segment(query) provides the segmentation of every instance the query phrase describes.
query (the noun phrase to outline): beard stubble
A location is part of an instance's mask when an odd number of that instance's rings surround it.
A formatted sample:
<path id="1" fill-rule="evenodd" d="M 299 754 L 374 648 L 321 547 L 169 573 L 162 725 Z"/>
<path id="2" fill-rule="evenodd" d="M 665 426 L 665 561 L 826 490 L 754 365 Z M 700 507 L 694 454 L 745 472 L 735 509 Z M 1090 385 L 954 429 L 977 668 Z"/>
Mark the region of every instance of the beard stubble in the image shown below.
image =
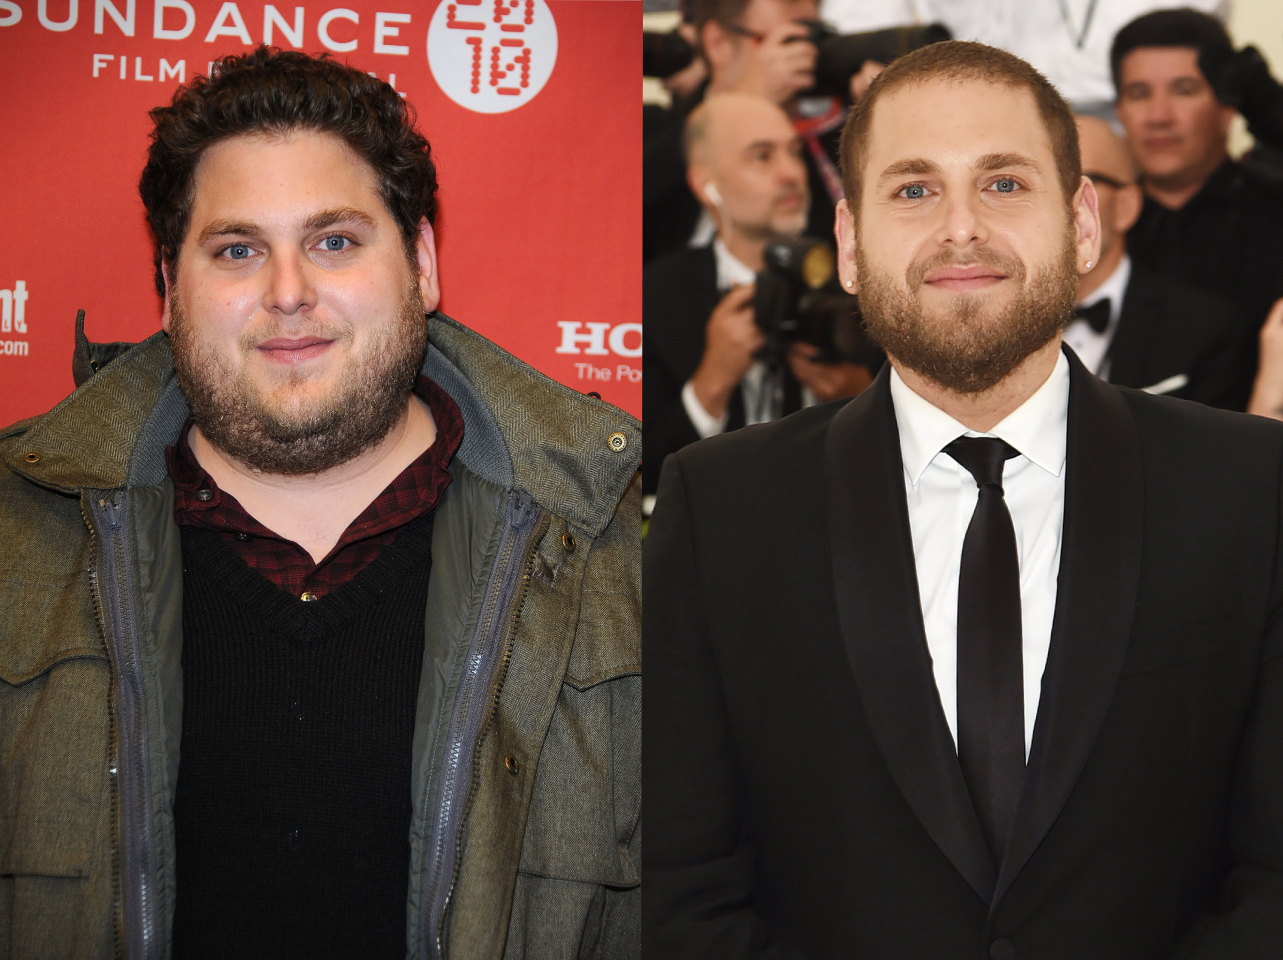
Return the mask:
<path id="1" fill-rule="evenodd" d="M 427 348 L 426 322 L 417 283 L 409 282 L 393 322 L 372 336 L 362 357 L 350 356 L 333 389 L 317 399 L 290 396 L 291 389 L 309 379 L 304 371 L 288 370 L 274 384 L 255 382 L 244 364 L 239 373 L 200 336 L 176 294 L 171 300 L 170 340 L 174 358 L 175 371 L 194 420 L 211 444 L 252 469 L 270 474 L 293 476 L 317 474 L 348 462 L 383 440 L 403 413 Z M 338 345 L 352 342 L 352 330 L 347 324 L 308 324 L 301 330 L 291 323 L 289 332 L 335 339 Z M 237 343 L 241 356 L 249 356 L 258 344 L 282 333 L 285 324 L 245 332 Z"/>
<path id="2" fill-rule="evenodd" d="M 1066 231 L 1060 254 L 1028 275 L 1023 262 L 982 249 L 963 255 L 945 251 L 912 265 L 906 273 L 906 289 L 899 286 L 891 275 L 872 268 L 860 240 L 856 242 L 856 256 L 860 279 L 859 304 L 869 336 L 899 363 L 949 391 L 962 395 L 975 395 L 996 386 L 1032 354 L 1052 340 L 1071 318 L 1077 290 L 1076 251 L 1072 236 Z M 984 294 L 959 294 L 938 314 L 929 314 L 917 296 L 927 274 L 940 267 L 975 264 L 995 267 L 1020 285 L 1016 296 L 1006 308 L 989 309 Z"/>

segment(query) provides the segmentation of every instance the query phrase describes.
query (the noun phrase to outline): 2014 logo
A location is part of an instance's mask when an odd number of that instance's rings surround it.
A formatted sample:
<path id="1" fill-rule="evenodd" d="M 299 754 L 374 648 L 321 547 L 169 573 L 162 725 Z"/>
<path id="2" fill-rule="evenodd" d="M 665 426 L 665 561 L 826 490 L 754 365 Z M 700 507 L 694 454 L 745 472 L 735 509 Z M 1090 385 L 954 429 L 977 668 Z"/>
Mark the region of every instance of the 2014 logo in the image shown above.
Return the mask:
<path id="1" fill-rule="evenodd" d="M 551 77 L 557 54 L 557 29 L 551 12 L 544 0 L 447 0 L 438 5 L 427 31 L 427 56 L 432 73 L 443 92 L 462 107 L 481 113 L 501 113 L 516 109 L 535 97 Z"/>

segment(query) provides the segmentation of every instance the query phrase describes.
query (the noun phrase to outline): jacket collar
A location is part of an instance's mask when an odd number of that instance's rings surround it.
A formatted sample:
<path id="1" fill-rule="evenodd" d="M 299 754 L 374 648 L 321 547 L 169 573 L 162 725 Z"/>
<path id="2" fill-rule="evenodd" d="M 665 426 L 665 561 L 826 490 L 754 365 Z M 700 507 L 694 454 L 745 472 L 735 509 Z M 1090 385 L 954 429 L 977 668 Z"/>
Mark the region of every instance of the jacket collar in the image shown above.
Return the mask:
<path id="1" fill-rule="evenodd" d="M 595 401 L 549 379 L 448 317 L 435 313 L 428 317 L 430 348 L 421 371 L 447 390 L 459 405 L 465 420 L 465 436 L 457 458 L 476 473 L 506 489 L 517 487 L 528 491 L 540 503 L 594 537 L 605 528 L 639 465 L 641 450 L 640 426 L 634 418 L 611 405 Z M 175 441 L 189 410 L 176 380 L 167 336 L 158 332 L 100 369 L 46 415 L 34 419 L 6 455 L 7 466 L 36 483 L 65 493 L 160 484 L 167 477 L 163 449 Z"/>
<path id="2" fill-rule="evenodd" d="M 1051 641 L 1025 783 L 1006 860 L 995 870 L 970 799 L 936 690 L 921 613 L 895 414 L 886 367 L 872 387 L 834 416 L 825 442 L 826 509 L 834 532 L 831 545 L 837 604 L 844 639 L 862 704 L 877 743 L 902 794 L 936 844 L 985 903 L 995 906 L 1059 815 L 1095 741 L 1117 682 L 1130 631 L 1140 570 L 1143 489 L 1137 432 L 1121 393 L 1092 377 L 1069 351 L 1070 370 L 1064 534 Z"/>

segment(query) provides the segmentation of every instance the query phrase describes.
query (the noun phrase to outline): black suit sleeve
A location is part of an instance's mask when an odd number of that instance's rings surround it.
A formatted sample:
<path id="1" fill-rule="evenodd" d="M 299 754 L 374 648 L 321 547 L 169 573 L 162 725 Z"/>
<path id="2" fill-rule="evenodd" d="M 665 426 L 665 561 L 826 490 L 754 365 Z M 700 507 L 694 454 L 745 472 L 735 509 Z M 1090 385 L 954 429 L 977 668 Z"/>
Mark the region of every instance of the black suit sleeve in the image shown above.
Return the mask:
<path id="1" fill-rule="evenodd" d="M 659 359 L 659 352 L 646 346 L 644 333 L 644 354 L 643 408 L 645 412 L 646 430 L 644 438 L 643 473 L 643 493 L 653 494 L 658 486 L 661 467 L 668 455 L 700 439 L 682 403 L 681 392 L 686 382 Z"/>
<path id="2" fill-rule="evenodd" d="M 745 792 L 704 606 L 701 574 L 680 458 L 673 456 L 664 465 L 657 510 L 652 519 L 645 545 L 644 637 L 647 677 L 643 711 L 646 856 L 646 895 L 643 901 L 643 957 L 656 960 L 807 960 L 797 947 L 768 926 L 754 910 L 754 854 L 747 836 Z"/>
<path id="3" fill-rule="evenodd" d="M 1258 677 L 1252 708 L 1246 724 L 1234 776 L 1228 840 L 1232 864 L 1222 889 L 1222 912 L 1203 917 L 1189 929 L 1172 955 L 1171 960 L 1274 960 L 1283 946 L 1283 570 L 1278 545 L 1283 545 L 1283 505 L 1275 519 L 1276 541 L 1273 599 L 1260 652 Z M 1283 469 L 1279 488 L 1283 492 Z"/>

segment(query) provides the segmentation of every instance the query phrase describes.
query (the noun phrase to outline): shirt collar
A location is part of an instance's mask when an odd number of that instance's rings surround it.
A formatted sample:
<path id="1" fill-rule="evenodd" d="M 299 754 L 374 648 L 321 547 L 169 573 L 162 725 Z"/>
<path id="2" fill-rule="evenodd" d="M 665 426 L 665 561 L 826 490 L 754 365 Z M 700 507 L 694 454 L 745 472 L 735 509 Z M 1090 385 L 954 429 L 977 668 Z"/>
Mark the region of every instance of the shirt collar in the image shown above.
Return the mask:
<path id="1" fill-rule="evenodd" d="M 718 289 L 724 291 L 736 286 L 752 284 L 755 280 L 755 272 L 730 252 L 721 239 L 719 236 L 713 240 L 713 248 L 717 269 L 717 283 Z"/>
<path id="2" fill-rule="evenodd" d="M 927 467 L 946 445 L 961 436 L 995 436 L 1007 442 L 1031 462 L 1053 476 L 1061 476 L 1065 462 L 1069 377 L 1069 364 L 1062 350 L 1048 379 L 1019 407 L 987 433 L 981 434 L 971 430 L 912 390 L 893 367 L 890 376 L 890 389 L 897 420 L 903 465 L 912 483 L 916 487 Z"/>

